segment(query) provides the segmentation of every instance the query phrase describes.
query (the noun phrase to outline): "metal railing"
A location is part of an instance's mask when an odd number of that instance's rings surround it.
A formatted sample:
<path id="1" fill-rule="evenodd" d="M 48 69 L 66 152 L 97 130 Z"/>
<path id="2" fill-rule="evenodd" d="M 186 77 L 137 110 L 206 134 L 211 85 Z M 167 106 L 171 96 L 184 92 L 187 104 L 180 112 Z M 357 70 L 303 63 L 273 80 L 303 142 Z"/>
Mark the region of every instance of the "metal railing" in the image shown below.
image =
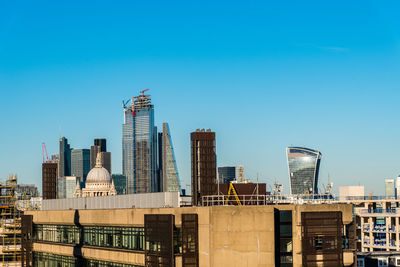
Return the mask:
<path id="1" fill-rule="evenodd" d="M 252 195 L 237 195 L 241 205 L 258 205 L 283 204 L 323 204 L 332 203 L 336 201 L 332 195 L 328 194 L 317 194 L 295 195 L 260 195 L 254 194 Z M 235 195 L 224 195 L 211 195 L 202 197 L 202 205 L 205 206 L 238 205 Z"/>

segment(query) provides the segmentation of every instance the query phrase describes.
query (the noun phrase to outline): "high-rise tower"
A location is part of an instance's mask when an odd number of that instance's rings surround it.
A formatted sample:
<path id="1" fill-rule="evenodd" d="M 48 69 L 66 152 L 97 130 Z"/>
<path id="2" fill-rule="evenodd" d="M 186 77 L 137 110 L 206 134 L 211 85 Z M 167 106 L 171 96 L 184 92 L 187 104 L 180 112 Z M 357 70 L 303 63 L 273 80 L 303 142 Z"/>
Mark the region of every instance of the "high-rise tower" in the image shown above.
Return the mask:
<path id="1" fill-rule="evenodd" d="M 215 133 L 210 130 L 205 131 L 204 129 L 202 130 L 197 130 L 191 133 L 191 162 L 192 184 L 192 202 L 194 206 L 200 205 L 202 196 L 215 195 L 217 191 L 216 180 L 216 166 L 215 137 Z"/>
<path id="2" fill-rule="evenodd" d="M 58 177 L 70 176 L 71 174 L 71 150 L 67 138 L 63 137 L 62 136 L 59 140 L 59 170 Z"/>
<path id="3" fill-rule="evenodd" d="M 82 181 L 86 181 L 87 174 L 89 173 L 90 169 L 90 150 L 88 149 L 72 149 L 71 152 L 71 172 L 72 176 L 78 177 Z"/>
<path id="4" fill-rule="evenodd" d="M 172 141 L 169 128 L 168 123 L 163 123 L 163 129 L 162 133 L 159 133 L 159 138 L 158 142 L 159 148 L 159 176 L 160 174 L 159 180 L 161 184 L 161 191 L 166 192 L 180 192 L 180 184 L 178 172 L 173 148 Z"/>
<path id="5" fill-rule="evenodd" d="M 90 149 L 90 169 L 94 168 L 96 164 L 97 154 L 101 153 L 102 166 L 108 170 L 110 174 L 112 173 L 111 166 L 111 152 L 107 152 L 106 143 L 106 139 L 102 138 L 97 138 L 95 139 L 94 140 L 94 144 Z"/>
<path id="6" fill-rule="evenodd" d="M 318 178 L 320 162 L 322 155 L 320 152 L 312 149 L 300 147 L 287 147 L 287 154 L 288 166 L 290 182 L 290 194 L 305 194 L 307 193 L 318 194 Z"/>
<path id="7" fill-rule="evenodd" d="M 156 165 L 157 132 L 154 126 L 154 108 L 151 102 L 150 95 L 145 95 L 143 90 L 141 95 L 132 98 L 130 107 L 124 106 L 124 123 L 122 127 L 123 173 L 126 177 L 127 181 L 127 194 L 157 192 Z"/>

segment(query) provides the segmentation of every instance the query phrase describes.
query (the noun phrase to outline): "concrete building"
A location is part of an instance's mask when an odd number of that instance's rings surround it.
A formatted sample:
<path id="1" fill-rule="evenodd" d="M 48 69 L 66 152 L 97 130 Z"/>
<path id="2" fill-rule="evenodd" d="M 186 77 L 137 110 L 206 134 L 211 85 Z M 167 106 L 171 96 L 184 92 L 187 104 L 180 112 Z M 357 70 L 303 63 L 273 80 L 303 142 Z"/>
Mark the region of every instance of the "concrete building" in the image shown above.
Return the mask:
<path id="1" fill-rule="evenodd" d="M 396 179 L 396 199 L 400 199 L 400 177 L 399 175 Z"/>
<path id="2" fill-rule="evenodd" d="M 351 205 L 269 205 L 265 206 L 234 206 L 134 209 L 80 210 L 27 211 L 22 219 L 23 239 L 23 258 L 29 267 L 32 260 L 34 266 L 57 266 L 62 263 L 66 266 L 122 266 L 126 267 L 143 266 L 210 267 L 233 266 L 250 266 L 254 267 L 277 266 L 352 266 L 355 262 L 355 255 L 350 236 L 353 218 Z"/>
<path id="3" fill-rule="evenodd" d="M 385 197 L 388 198 L 395 198 L 395 180 L 393 179 L 385 179 Z"/>
<path id="4" fill-rule="evenodd" d="M 42 166 L 42 193 L 43 199 L 56 199 L 57 197 L 57 190 L 58 168 L 58 163 L 43 163 Z"/>
<path id="5" fill-rule="evenodd" d="M 215 132 L 211 132 L 210 129 L 206 131 L 204 129 L 200 130 L 199 129 L 191 133 L 191 158 L 192 196 L 193 204 L 194 206 L 201 205 L 201 197 L 209 195 L 214 195 L 217 193 L 216 178 L 216 159 Z"/>
<path id="6" fill-rule="evenodd" d="M 354 199 L 359 200 L 363 200 L 365 195 L 365 187 L 363 186 L 340 186 L 339 189 L 339 200 L 350 200 Z"/>
<path id="7" fill-rule="evenodd" d="M 241 166 L 237 166 L 237 180 L 240 184 L 241 183 L 245 182 L 244 167 L 245 166 L 239 165 Z"/>
<path id="8" fill-rule="evenodd" d="M 356 216 L 357 230 L 357 250 L 360 252 L 372 253 L 386 251 L 395 251 L 400 252 L 400 201 L 393 199 L 374 199 L 370 196 L 362 200 L 353 200 L 340 201 L 340 203 L 348 203 L 354 205 L 354 212 Z"/>

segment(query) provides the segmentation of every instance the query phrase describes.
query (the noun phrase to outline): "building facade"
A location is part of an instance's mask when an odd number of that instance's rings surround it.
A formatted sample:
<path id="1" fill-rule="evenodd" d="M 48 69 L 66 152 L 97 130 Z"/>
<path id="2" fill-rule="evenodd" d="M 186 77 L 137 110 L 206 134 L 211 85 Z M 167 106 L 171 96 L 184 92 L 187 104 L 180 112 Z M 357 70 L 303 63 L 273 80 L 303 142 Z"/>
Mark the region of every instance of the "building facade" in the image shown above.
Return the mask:
<path id="1" fill-rule="evenodd" d="M 94 140 L 94 144 L 95 146 L 99 146 L 100 148 L 100 152 L 107 152 L 107 150 L 106 139 L 104 138 L 97 138 L 95 139 Z"/>
<path id="2" fill-rule="evenodd" d="M 94 168 L 96 164 L 97 155 L 98 153 L 102 153 L 102 163 L 103 167 L 107 169 L 111 175 L 112 171 L 111 166 L 111 152 L 107 152 L 107 148 L 106 139 L 104 138 L 97 138 L 95 139 L 94 140 L 94 144 L 90 149 L 90 169 Z"/>
<path id="3" fill-rule="evenodd" d="M 84 182 L 90 170 L 90 150 L 88 149 L 72 149 L 71 152 L 71 175 L 77 177 Z"/>
<path id="4" fill-rule="evenodd" d="M 290 182 L 290 194 L 318 194 L 318 180 L 319 168 L 322 155 L 321 153 L 315 150 L 307 148 L 299 147 L 288 147 L 286 151 L 287 151 L 287 157 L 289 174 Z"/>
<path id="5" fill-rule="evenodd" d="M 57 190 L 58 168 L 58 163 L 43 163 L 42 166 L 42 193 L 43 199 L 56 199 L 57 197 Z"/>
<path id="6" fill-rule="evenodd" d="M 75 176 L 65 176 L 67 177 L 62 177 L 58 178 L 58 197 L 59 199 L 68 198 L 72 198 L 74 197 L 74 193 L 76 186 L 80 179 Z"/>
<path id="7" fill-rule="evenodd" d="M 395 180 L 393 179 L 385 179 L 385 197 L 388 198 L 395 198 L 396 194 L 394 193 L 396 192 L 395 187 Z"/>
<path id="8" fill-rule="evenodd" d="M 145 94 L 132 98 L 131 107 L 124 107 L 124 123 L 122 127 L 123 173 L 127 179 L 127 193 L 141 193 L 156 192 L 159 187 L 156 174 L 157 166 L 157 131 L 154 125 L 154 108 L 151 102 L 150 96 Z"/>
<path id="9" fill-rule="evenodd" d="M 58 177 L 70 176 L 71 174 L 71 149 L 67 139 L 68 138 L 62 137 L 59 140 L 59 170 Z"/>
<path id="10" fill-rule="evenodd" d="M 231 182 L 236 180 L 236 167 L 232 167 L 226 166 L 224 167 L 218 167 L 218 181 L 219 183 L 228 184 Z"/>
<path id="11" fill-rule="evenodd" d="M 170 132 L 169 127 L 167 123 L 163 123 L 163 129 L 162 133 L 159 133 L 158 143 L 159 149 L 159 154 L 158 152 L 159 160 L 158 162 L 159 166 L 159 176 L 158 180 L 160 181 L 160 191 L 165 192 L 181 192 L 180 183 L 178 171 L 175 156 Z"/>
<path id="12" fill-rule="evenodd" d="M 210 130 L 205 131 L 204 129 L 202 130 L 197 130 L 191 133 L 191 166 L 192 188 L 192 201 L 194 206 L 201 205 L 201 200 L 202 196 L 213 195 L 217 194 L 216 177 L 216 156 L 215 133 Z"/>
<path id="13" fill-rule="evenodd" d="M 354 266 L 354 249 L 341 245 L 349 243 L 348 229 L 353 221 L 351 205 L 269 205 L 265 206 L 242 207 L 234 206 L 138 209 L 80 210 L 28 211 L 22 220 L 23 236 L 31 239 L 23 238 L 23 247 L 32 247 L 32 251 L 24 250 L 23 259 L 30 266 L 111 266 L 131 267 L 142 266 L 195 267 L 250 266 L 258 267 L 269 266 L 294 267 L 307 266 Z"/>
<path id="14" fill-rule="evenodd" d="M 112 180 L 114 181 L 114 185 L 118 195 L 126 194 L 126 177 L 122 174 L 112 174 Z"/>

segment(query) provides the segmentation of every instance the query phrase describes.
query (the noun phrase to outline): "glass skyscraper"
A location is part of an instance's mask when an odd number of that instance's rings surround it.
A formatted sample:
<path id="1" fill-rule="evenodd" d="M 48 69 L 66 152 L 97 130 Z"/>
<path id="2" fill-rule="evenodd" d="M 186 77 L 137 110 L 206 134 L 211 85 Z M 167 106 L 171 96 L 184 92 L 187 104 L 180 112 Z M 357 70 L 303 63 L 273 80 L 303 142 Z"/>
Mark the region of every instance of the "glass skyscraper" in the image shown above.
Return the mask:
<path id="1" fill-rule="evenodd" d="M 172 141 L 169 128 L 168 123 L 163 123 L 163 129 L 162 133 L 159 133 L 159 138 L 158 142 L 159 148 L 159 172 L 161 177 L 159 177 L 161 191 L 166 192 L 180 192 L 181 189 L 180 184 L 179 176 L 177 167 L 173 148 Z"/>
<path id="2" fill-rule="evenodd" d="M 71 175 L 79 178 L 84 182 L 86 181 L 86 177 L 90 170 L 90 150 L 88 149 L 72 149 L 71 152 Z"/>
<path id="3" fill-rule="evenodd" d="M 228 184 L 233 181 L 236 180 L 236 167 L 226 166 L 224 167 L 219 167 L 217 168 L 218 178 L 218 182 L 224 184 Z"/>
<path id="4" fill-rule="evenodd" d="M 156 161 L 157 155 L 156 150 L 157 136 L 157 132 L 154 126 L 154 108 L 151 102 L 150 96 L 142 94 L 132 99 L 130 107 L 124 107 L 124 123 L 122 127 L 123 172 L 127 180 L 127 194 L 140 193 L 156 192 L 158 187 L 156 172 L 157 166 Z"/>
<path id="5" fill-rule="evenodd" d="M 71 149 L 67 139 L 68 138 L 62 137 L 59 140 L 59 170 L 58 177 L 70 176 L 71 174 Z"/>
<path id="6" fill-rule="evenodd" d="M 318 194 L 318 176 L 320 163 L 322 155 L 321 153 L 315 150 L 307 148 L 299 147 L 287 147 L 287 157 L 289 174 L 290 182 L 290 194 L 305 194 L 307 193 Z"/>

